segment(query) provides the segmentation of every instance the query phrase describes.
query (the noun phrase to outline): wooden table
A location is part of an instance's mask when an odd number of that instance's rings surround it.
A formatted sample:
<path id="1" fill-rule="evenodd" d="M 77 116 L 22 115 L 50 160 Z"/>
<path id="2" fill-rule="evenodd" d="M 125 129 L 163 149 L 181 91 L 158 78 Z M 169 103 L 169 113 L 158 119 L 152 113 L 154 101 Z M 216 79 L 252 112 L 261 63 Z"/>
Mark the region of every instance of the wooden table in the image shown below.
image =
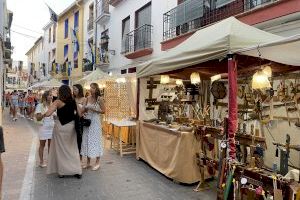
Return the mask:
<path id="1" fill-rule="evenodd" d="M 132 121 L 124 120 L 122 121 L 110 121 L 110 122 L 112 125 L 112 134 L 110 138 L 111 140 L 111 148 L 116 150 L 120 152 L 121 157 L 126 154 L 131 154 L 136 153 L 136 143 L 135 139 L 136 139 L 135 135 L 135 131 L 132 129 L 136 127 L 136 122 Z M 130 139 L 129 144 L 123 144 L 121 130 L 122 127 L 128 127 L 128 131 L 129 141 Z M 114 132 L 115 128 L 116 127 L 118 127 L 119 128 L 117 137 L 116 138 Z M 117 141 L 117 145 L 116 143 Z"/>

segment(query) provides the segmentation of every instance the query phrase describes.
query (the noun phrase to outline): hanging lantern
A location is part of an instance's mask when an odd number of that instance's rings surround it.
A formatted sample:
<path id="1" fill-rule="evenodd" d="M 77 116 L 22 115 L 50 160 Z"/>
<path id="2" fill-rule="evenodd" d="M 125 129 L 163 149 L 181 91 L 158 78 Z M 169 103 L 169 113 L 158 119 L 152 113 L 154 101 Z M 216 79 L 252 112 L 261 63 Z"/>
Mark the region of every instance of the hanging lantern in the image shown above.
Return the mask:
<path id="1" fill-rule="evenodd" d="M 161 75 L 161 78 L 160 83 L 163 84 L 168 84 L 170 82 L 170 78 L 169 75 Z"/>
<path id="2" fill-rule="evenodd" d="M 270 66 L 265 66 L 262 71 L 264 72 L 262 73 L 265 73 L 269 79 L 272 75 L 272 70 Z"/>
<path id="3" fill-rule="evenodd" d="M 198 72 L 193 72 L 190 77 L 191 81 L 191 83 L 195 85 L 200 83 L 201 81 L 200 76 Z"/>
<path id="4" fill-rule="evenodd" d="M 217 80 L 221 79 L 221 74 L 218 74 L 211 77 L 211 82 L 217 81 Z"/>
<path id="5" fill-rule="evenodd" d="M 184 84 L 183 83 L 182 79 L 176 79 L 176 85 L 180 86 Z"/>
<path id="6" fill-rule="evenodd" d="M 253 76 L 252 83 L 252 89 L 260 89 L 271 88 L 271 85 L 268 79 L 268 76 L 261 70 L 257 71 Z"/>

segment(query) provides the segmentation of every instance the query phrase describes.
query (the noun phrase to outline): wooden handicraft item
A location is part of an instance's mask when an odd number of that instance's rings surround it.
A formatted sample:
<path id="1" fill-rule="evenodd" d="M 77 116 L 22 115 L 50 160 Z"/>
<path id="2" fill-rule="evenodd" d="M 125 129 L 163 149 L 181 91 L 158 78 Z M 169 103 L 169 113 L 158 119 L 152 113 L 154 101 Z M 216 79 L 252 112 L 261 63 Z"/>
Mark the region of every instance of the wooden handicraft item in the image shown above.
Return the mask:
<path id="1" fill-rule="evenodd" d="M 157 84 L 160 84 L 160 81 L 155 81 L 154 78 L 151 77 L 149 81 L 147 81 L 147 88 L 149 91 L 149 95 L 148 99 L 145 99 L 145 103 L 147 104 L 146 109 L 147 110 L 153 110 L 156 109 L 152 106 L 159 104 L 157 102 L 157 98 L 153 98 L 153 90 L 157 88 Z"/>

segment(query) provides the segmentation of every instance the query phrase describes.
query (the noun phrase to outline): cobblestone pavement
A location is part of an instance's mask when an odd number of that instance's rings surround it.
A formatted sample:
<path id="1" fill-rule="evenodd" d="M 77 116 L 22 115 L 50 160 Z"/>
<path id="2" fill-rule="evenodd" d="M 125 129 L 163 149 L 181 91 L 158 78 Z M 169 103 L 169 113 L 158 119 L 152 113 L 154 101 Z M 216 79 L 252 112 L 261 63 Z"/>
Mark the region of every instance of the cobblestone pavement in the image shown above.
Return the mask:
<path id="1" fill-rule="evenodd" d="M 175 183 L 158 172 L 142 161 L 137 161 L 134 156 L 125 156 L 122 158 L 114 151 L 107 148 L 101 161 L 101 167 L 99 171 L 84 170 L 82 179 L 79 180 L 73 177 L 59 178 L 54 175 L 49 176 L 45 175 L 46 169 L 37 167 L 38 159 L 35 160 L 33 179 L 33 186 L 31 190 L 24 190 L 32 194 L 20 196 L 26 186 L 30 185 L 25 180 L 28 175 L 28 168 L 30 156 L 30 151 L 32 151 L 32 144 L 39 144 L 33 142 L 36 138 L 37 125 L 25 119 L 21 119 L 16 122 L 12 122 L 9 117 L 6 117 L 4 124 L 6 151 L 3 155 L 5 170 L 4 186 L 3 190 L 4 194 L 4 200 L 13 200 L 17 199 L 28 200 L 30 199 L 35 200 L 116 200 L 118 199 L 129 200 L 203 200 L 216 199 L 216 194 L 210 190 L 196 193 L 193 190 L 197 185 L 183 185 Z M 35 155 L 37 159 L 37 151 Z"/>

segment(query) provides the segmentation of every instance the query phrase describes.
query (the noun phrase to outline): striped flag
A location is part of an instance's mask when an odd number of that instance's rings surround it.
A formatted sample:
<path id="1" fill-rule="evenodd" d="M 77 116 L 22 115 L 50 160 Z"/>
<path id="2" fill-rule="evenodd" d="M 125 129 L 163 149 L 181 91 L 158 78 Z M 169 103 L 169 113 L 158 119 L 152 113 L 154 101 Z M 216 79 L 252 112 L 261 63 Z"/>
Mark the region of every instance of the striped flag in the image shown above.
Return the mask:
<path id="1" fill-rule="evenodd" d="M 79 48 L 79 42 L 77 37 L 76 32 L 75 30 L 71 28 L 71 38 L 73 45 L 73 51 L 74 53 L 78 53 L 79 51 L 80 46 Z"/>
<path id="2" fill-rule="evenodd" d="M 49 10 L 50 16 L 50 20 L 54 22 L 57 22 L 58 20 L 58 15 L 51 9 L 49 5 L 46 4 Z"/>

